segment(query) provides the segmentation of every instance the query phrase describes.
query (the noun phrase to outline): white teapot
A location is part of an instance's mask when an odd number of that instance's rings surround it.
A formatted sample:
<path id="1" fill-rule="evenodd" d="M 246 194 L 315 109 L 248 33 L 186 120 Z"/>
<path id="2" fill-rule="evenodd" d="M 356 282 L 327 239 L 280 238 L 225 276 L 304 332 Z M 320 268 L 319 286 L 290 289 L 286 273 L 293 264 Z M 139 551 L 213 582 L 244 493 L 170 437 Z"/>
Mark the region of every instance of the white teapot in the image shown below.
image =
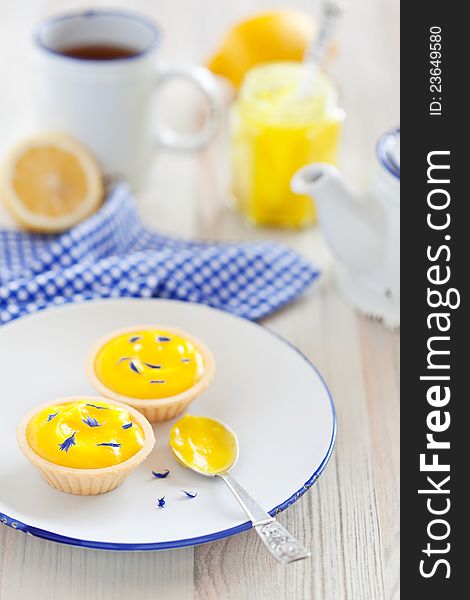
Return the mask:
<path id="1" fill-rule="evenodd" d="M 291 184 L 293 192 L 310 195 L 315 200 L 321 229 L 333 253 L 338 260 L 335 268 L 337 283 L 347 299 L 362 312 L 382 319 L 387 326 L 399 327 L 400 319 L 400 154 L 400 130 L 396 129 L 382 136 L 377 143 L 377 165 L 368 191 L 362 197 L 346 182 L 335 167 L 329 164 L 316 163 L 305 166 L 294 175 Z"/>

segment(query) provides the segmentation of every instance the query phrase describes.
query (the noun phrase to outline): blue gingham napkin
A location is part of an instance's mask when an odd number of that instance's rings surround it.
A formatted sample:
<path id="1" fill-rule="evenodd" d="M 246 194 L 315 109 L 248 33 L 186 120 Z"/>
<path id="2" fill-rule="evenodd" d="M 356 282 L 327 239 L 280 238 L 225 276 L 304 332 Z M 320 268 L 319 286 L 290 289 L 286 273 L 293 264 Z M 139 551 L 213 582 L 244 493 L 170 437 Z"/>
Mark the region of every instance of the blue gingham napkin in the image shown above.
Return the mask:
<path id="1" fill-rule="evenodd" d="M 125 297 L 160 297 L 202 303 L 251 319 L 265 317 L 300 294 L 320 274 L 308 261 L 286 247 L 269 242 L 231 244 L 192 242 L 161 235 L 145 228 L 140 219 L 134 200 L 126 185 L 118 185 L 98 212 L 66 233 L 59 235 L 40 235 L 0 229 L 0 324 L 49 306 L 98 298 Z"/>

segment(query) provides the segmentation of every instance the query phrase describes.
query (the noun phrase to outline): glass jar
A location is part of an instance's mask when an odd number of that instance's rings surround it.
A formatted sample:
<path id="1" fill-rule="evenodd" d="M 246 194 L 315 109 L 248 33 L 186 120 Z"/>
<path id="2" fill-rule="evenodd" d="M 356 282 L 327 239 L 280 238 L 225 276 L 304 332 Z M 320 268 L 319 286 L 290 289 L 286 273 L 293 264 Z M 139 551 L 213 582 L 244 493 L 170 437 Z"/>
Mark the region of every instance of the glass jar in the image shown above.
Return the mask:
<path id="1" fill-rule="evenodd" d="M 249 71 L 242 85 L 239 96 L 232 106 L 230 118 L 231 190 L 240 211 L 248 220 L 258 225 L 297 228 L 316 222 L 316 210 L 311 198 L 294 194 L 290 188 L 291 178 L 300 167 L 312 162 L 336 163 L 341 124 L 344 117 L 343 111 L 338 108 L 336 91 L 332 83 L 323 73 L 319 72 L 314 85 L 306 94 L 301 92 L 303 69 L 302 63 L 269 63 L 255 68 Z"/>

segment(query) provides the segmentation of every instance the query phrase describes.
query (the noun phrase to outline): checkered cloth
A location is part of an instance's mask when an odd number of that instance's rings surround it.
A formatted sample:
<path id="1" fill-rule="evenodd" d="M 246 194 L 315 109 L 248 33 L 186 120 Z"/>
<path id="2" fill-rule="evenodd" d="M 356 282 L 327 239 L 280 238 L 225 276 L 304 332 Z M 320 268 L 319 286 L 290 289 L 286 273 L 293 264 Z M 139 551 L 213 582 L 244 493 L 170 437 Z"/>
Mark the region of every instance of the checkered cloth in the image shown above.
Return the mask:
<path id="1" fill-rule="evenodd" d="M 82 223 L 61 235 L 40 235 L 0 229 L 0 324 L 49 306 L 98 298 L 123 297 L 163 297 L 206 304 L 251 319 L 258 319 L 266 316 L 296 297 L 319 275 L 318 270 L 295 252 L 278 244 L 267 242 L 228 244 L 192 242 L 161 235 L 145 228 L 140 219 L 135 203 L 129 190 L 125 185 L 118 185 L 99 211 Z"/>

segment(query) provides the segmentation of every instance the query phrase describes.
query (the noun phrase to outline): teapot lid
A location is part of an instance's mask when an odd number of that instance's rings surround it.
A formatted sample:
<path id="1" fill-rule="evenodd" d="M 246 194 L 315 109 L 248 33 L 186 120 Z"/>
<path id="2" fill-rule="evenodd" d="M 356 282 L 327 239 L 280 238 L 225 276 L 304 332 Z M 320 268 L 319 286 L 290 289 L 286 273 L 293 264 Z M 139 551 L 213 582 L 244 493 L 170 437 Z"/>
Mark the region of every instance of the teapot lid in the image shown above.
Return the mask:
<path id="1" fill-rule="evenodd" d="M 389 171 L 392 175 L 400 180 L 400 127 L 390 131 L 380 137 L 377 146 L 377 156 L 380 163 L 383 167 Z"/>

